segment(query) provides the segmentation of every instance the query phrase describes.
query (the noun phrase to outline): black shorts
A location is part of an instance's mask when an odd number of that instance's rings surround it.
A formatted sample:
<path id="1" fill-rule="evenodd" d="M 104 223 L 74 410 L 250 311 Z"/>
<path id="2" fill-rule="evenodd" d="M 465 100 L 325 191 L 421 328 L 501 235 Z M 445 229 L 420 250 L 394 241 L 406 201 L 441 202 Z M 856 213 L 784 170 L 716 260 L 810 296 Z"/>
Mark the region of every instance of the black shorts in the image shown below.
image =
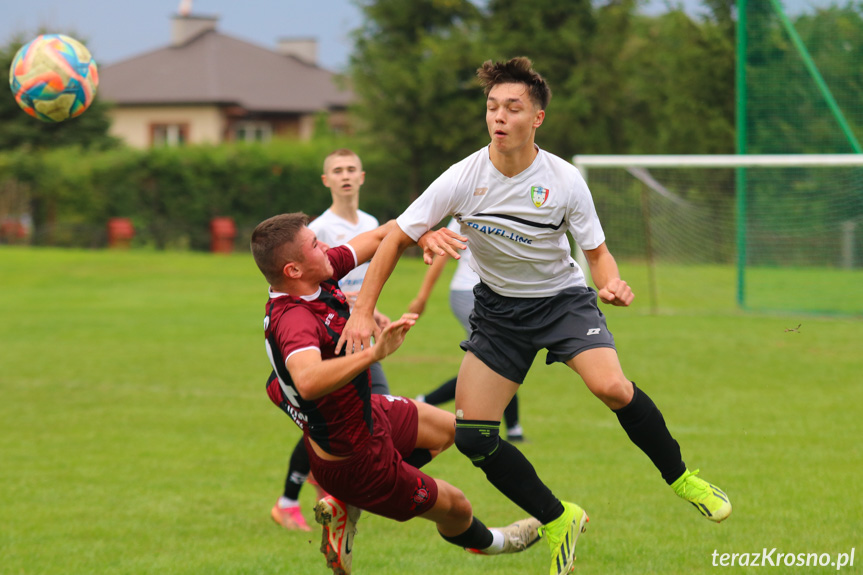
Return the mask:
<path id="1" fill-rule="evenodd" d="M 474 287 L 475 305 L 470 317 L 471 331 L 469 339 L 461 343 L 461 348 L 471 352 L 495 372 L 516 383 L 522 384 L 538 350 L 548 349 L 546 364 L 568 361 L 580 353 L 589 349 L 603 347 L 614 348 L 614 339 L 607 327 L 604 315 L 598 308 L 596 291 L 587 287 L 570 287 L 553 296 L 538 298 L 515 298 L 498 295 L 482 282 Z"/>

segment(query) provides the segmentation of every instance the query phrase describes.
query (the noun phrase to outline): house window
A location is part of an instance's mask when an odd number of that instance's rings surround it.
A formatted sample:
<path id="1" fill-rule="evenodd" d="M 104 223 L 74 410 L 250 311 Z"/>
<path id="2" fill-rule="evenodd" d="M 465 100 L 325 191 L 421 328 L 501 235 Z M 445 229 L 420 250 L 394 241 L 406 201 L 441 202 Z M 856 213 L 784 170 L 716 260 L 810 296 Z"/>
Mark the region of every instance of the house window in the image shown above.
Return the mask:
<path id="1" fill-rule="evenodd" d="M 151 144 L 153 147 L 174 146 L 183 145 L 188 142 L 188 124 L 169 124 L 151 124 Z"/>
<path id="2" fill-rule="evenodd" d="M 235 141 L 250 142 L 266 142 L 270 141 L 273 132 L 271 123 L 265 122 L 259 122 L 245 121 L 234 124 L 233 131 L 233 138 Z"/>

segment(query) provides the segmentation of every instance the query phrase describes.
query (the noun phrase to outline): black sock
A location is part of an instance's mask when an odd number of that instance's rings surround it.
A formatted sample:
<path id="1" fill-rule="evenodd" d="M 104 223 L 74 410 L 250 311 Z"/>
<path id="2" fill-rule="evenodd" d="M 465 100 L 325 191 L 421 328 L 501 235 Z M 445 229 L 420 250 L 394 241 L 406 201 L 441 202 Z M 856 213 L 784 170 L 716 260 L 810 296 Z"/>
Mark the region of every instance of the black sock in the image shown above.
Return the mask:
<path id="1" fill-rule="evenodd" d="M 440 385 L 438 388 L 437 388 L 425 396 L 425 402 L 431 405 L 438 405 L 454 399 L 457 379 L 457 376 Z"/>
<path id="2" fill-rule="evenodd" d="M 441 537 L 448 542 L 464 548 L 479 549 L 487 549 L 493 542 L 493 535 L 483 523 L 474 517 L 472 522 L 468 529 L 461 534 L 450 537 L 441 534 Z"/>
<path id="3" fill-rule="evenodd" d="M 517 505 L 544 524 L 549 522 L 560 516 L 564 511 L 561 502 L 539 478 L 532 464 L 515 446 L 504 440 L 500 440 L 498 449 L 492 456 L 488 457 L 480 467 L 494 486 Z"/>
<path id="4" fill-rule="evenodd" d="M 685 472 L 686 468 L 681 456 L 679 445 L 671 435 L 660 411 L 646 393 L 635 386 L 633 381 L 633 398 L 627 406 L 615 411 L 620 423 L 633 443 L 639 447 L 651 460 L 660 472 L 664 480 L 670 485 Z"/>
<path id="5" fill-rule="evenodd" d="M 294 449 L 290 459 L 283 495 L 286 499 L 298 500 L 300 490 L 310 471 L 310 463 L 307 451 L 302 436 Z"/>
<path id="6" fill-rule="evenodd" d="M 519 424 L 519 418 L 518 397 L 516 393 L 512 398 L 510 402 L 505 409 L 503 414 L 505 423 L 507 429 L 510 429 Z"/>
<path id="7" fill-rule="evenodd" d="M 421 448 L 416 448 L 409 456 L 404 458 L 404 461 L 410 465 L 418 469 L 431 461 L 432 457 L 430 450 Z"/>

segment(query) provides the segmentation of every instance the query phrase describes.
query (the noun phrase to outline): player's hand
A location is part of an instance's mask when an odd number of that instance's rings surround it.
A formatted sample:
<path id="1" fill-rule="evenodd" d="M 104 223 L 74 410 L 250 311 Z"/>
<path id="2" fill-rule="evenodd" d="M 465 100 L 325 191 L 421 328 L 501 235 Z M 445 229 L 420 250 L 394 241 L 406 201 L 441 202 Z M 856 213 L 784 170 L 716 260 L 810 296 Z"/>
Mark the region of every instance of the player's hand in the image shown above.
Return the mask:
<path id="1" fill-rule="evenodd" d="M 404 341 L 406 334 L 415 323 L 418 316 L 416 314 L 406 313 L 396 321 L 392 323 L 385 329 L 381 332 L 380 337 L 376 339 L 374 349 L 376 358 L 380 361 L 397 350 Z"/>
<path id="2" fill-rule="evenodd" d="M 392 323 L 391 319 L 389 317 L 375 309 L 374 311 L 373 318 L 379 329 L 383 330 Z"/>
<path id="3" fill-rule="evenodd" d="M 456 259 L 461 259 L 459 252 L 467 248 L 466 242 L 469 239 L 456 233 L 446 228 L 442 228 L 438 230 L 431 230 L 427 232 L 420 237 L 417 243 L 423 250 L 423 260 L 427 265 L 431 265 L 435 256 L 441 256 L 448 255 Z"/>
<path id="4" fill-rule="evenodd" d="M 408 312 L 414 314 L 418 316 L 422 314 L 425 310 L 426 302 L 424 299 L 418 297 L 411 301 L 408 307 Z"/>
<path id="5" fill-rule="evenodd" d="M 350 309 L 353 309 L 359 295 L 359 291 L 345 291 L 342 293 L 346 296 L 347 303 Z"/>
<path id="6" fill-rule="evenodd" d="M 375 321 L 372 314 L 352 314 L 346 323 L 335 349 L 335 353 L 339 354 L 343 347 L 346 351 L 346 356 L 370 347 L 373 336 L 376 342 L 381 332 Z"/>
<path id="7" fill-rule="evenodd" d="M 613 278 L 602 288 L 598 292 L 598 296 L 603 303 L 625 307 L 630 305 L 634 298 L 634 294 L 626 282 L 618 278 Z"/>

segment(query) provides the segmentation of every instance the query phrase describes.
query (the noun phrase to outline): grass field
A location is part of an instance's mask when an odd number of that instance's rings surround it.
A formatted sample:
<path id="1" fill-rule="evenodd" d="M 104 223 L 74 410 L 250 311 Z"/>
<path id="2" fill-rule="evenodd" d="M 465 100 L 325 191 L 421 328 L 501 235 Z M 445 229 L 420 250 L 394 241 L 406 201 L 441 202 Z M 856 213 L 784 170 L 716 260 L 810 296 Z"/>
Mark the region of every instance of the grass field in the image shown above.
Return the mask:
<path id="1" fill-rule="evenodd" d="M 268 400 L 262 386 L 270 370 L 263 350 L 262 323 L 266 286 L 250 257 L 183 253 L 61 251 L 0 247 L 0 568 L 1 574 L 327 574 L 317 535 L 285 531 L 270 521 L 269 510 L 280 492 L 289 453 L 300 433 Z M 738 313 L 733 307 L 734 271 L 729 268 L 681 268 L 667 271 L 676 281 L 662 287 L 661 314 L 649 315 L 642 268 L 621 266 L 639 296 L 631 309 L 605 309 L 627 374 L 652 395 L 682 447 L 688 465 L 725 489 L 735 503 L 732 518 L 720 525 L 711 524 L 669 490 L 645 456 L 632 446 L 614 418 L 563 365 L 546 367 L 540 356 L 520 394 L 527 455 L 556 494 L 584 505 L 592 519 L 578 548 L 577 574 L 706 573 L 715 571 L 713 554 L 758 552 L 838 554 L 857 550 L 851 573 L 863 570 L 863 505 L 859 493 L 863 471 L 863 320 Z M 546 547 L 538 545 L 524 554 L 494 558 L 471 556 L 441 541 L 430 522 L 417 520 L 402 524 L 365 514 L 355 543 L 355 574 L 545 574 L 548 570 Z M 445 279 L 403 348 L 384 363 L 393 392 L 413 397 L 452 376 L 458 368 L 460 330 L 447 305 Z M 428 471 L 463 488 L 486 525 L 505 524 L 523 515 L 453 448 L 428 466 Z M 399 316 L 419 285 L 423 267 L 416 259 L 403 261 L 382 296 L 381 310 Z M 784 567 L 779 564 L 770 573 L 835 572 L 836 567 Z M 310 521 L 314 490 L 305 488 L 301 500 Z M 728 567 L 721 572 L 748 573 L 753 567 Z"/>

